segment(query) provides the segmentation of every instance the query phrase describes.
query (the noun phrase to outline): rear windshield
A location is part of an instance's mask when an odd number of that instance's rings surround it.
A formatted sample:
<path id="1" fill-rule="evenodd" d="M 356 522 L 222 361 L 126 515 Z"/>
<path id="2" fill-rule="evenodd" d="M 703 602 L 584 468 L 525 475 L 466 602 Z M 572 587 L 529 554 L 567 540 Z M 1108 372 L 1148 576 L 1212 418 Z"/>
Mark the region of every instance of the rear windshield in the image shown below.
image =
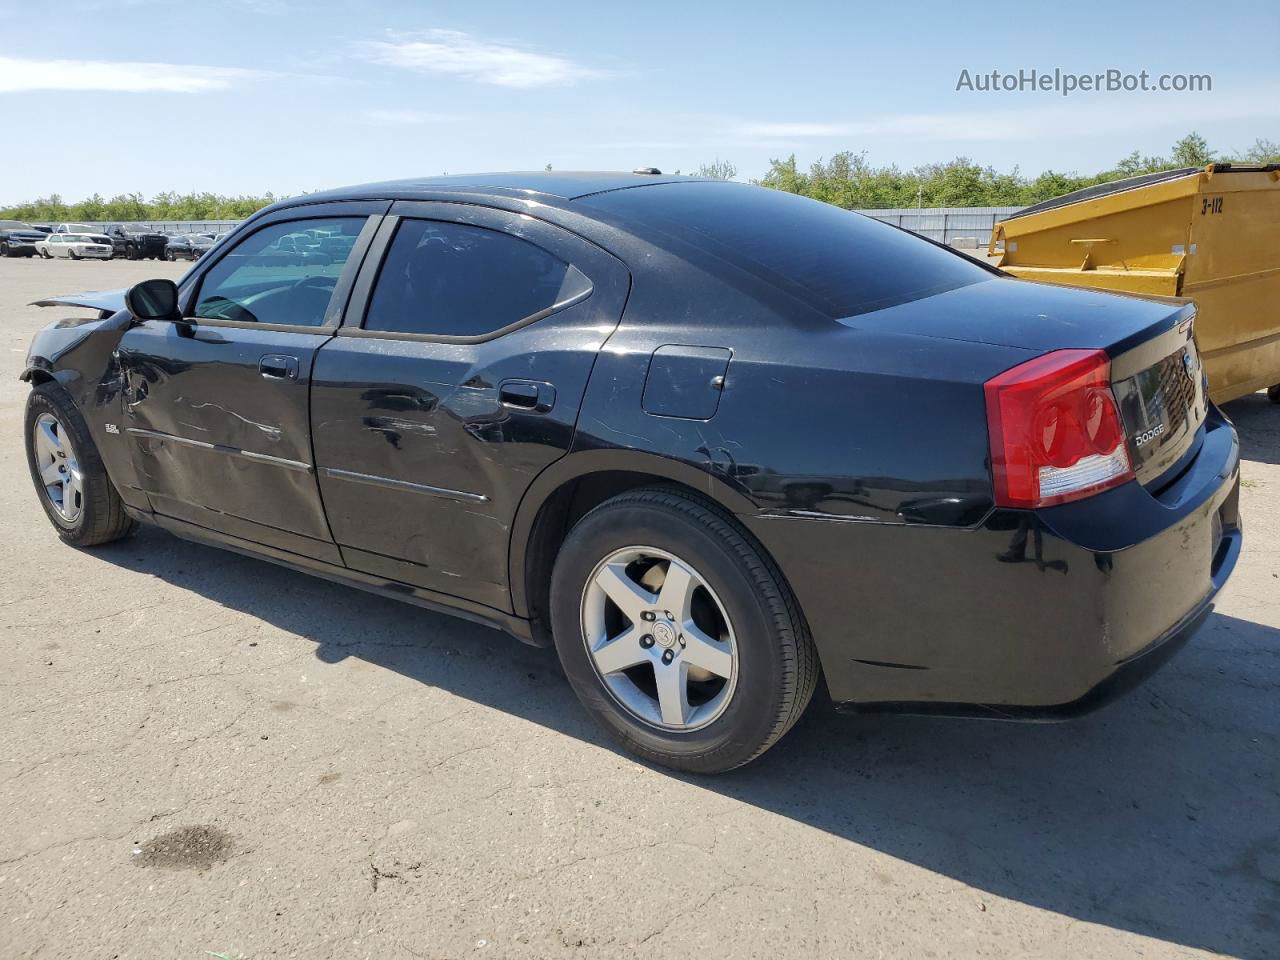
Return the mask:
<path id="1" fill-rule="evenodd" d="M 579 201 L 694 245 L 709 254 L 758 276 L 832 318 L 843 318 L 907 302 L 993 278 L 993 273 L 963 257 L 906 232 L 832 205 L 776 190 L 719 182 L 684 182 L 617 190 L 586 197 Z"/>

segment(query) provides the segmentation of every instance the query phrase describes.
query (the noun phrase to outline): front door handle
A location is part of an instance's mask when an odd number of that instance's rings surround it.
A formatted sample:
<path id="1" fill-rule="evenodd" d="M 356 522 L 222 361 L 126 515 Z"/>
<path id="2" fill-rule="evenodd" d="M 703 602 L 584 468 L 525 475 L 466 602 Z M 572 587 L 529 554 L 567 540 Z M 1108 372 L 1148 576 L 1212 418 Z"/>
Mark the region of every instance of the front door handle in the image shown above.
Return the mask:
<path id="1" fill-rule="evenodd" d="M 265 355 L 260 359 L 259 366 L 260 373 L 264 378 L 277 379 L 288 379 L 297 380 L 299 373 L 299 362 L 297 357 L 285 355 Z"/>
<path id="2" fill-rule="evenodd" d="M 499 386 L 499 400 L 503 406 L 528 412 L 545 413 L 550 411 L 555 404 L 556 392 L 554 386 L 545 382 L 525 380 L 505 380 Z"/>

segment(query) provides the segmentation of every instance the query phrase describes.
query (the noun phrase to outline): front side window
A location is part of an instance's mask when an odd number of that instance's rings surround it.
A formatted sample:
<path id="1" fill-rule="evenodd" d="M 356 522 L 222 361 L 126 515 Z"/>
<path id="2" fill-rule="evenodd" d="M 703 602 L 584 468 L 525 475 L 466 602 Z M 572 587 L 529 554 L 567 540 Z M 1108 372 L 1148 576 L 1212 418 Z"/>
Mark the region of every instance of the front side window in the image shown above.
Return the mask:
<path id="1" fill-rule="evenodd" d="M 530 242 L 500 231 L 454 223 L 408 219 L 401 221 L 385 259 L 363 324 L 366 330 L 451 337 L 478 337 L 488 335 L 589 293 L 590 281 L 577 269 Z"/>
<path id="2" fill-rule="evenodd" d="M 250 234 L 214 264 L 204 276 L 192 314 L 196 318 L 302 326 L 322 326 L 331 296 L 367 217 L 338 217 L 277 223 Z"/>

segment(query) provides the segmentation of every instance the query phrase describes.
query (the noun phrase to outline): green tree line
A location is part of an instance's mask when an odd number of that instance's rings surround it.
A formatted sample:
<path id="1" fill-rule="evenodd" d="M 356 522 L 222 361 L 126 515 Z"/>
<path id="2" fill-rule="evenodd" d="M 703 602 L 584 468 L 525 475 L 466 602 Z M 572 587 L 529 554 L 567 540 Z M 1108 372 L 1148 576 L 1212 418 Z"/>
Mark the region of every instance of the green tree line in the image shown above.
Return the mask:
<path id="1" fill-rule="evenodd" d="M 208 192 L 183 194 L 165 192 L 147 200 L 139 193 L 118 195 L 107 199 L 97 194 L 87 199 L 69 203 L 56 193 L 0 210 L 0 218 L 40 222 L 81 221 L 217 220 L 222 219 L 235 220 L 242 219 L 281 198 L 270 193 L 260 196 L 224 196 Z"/>
<path id="2" fill-rule="evenodd" d="M 1216 162 L 1280 163 L 1280 142 L 1258 139 L 1250 149 L 1230 155 L 1214 152 L 1203 137 L 1193 132 L 1176 142 L 1167 156 L 1142 156 L 1137 150 L 1120 160 L 1113 168 L 1090 175 L 1046 171 L 1031 179 L 1015 169 L 1006 173 L 963 157 L 904 170 L 896 166 L 874 166 L 863 152 L 843 151 L 801 170 L 794 153 L 784 160 L 772 159 L 768 173 L 752 183 L 809 196 L 851 209 L 907 207 L 1020 206 L 1055 197 L 1080 188 L 1125 177 Z M 56 194 L 0 210 L 0 218 L 33 221 L 120 221 L 241 219 L 280 198 L 268 193 L 262 196 L 224 196 L 208 192 L 183 194 L 167 192 L 148 200 L 138 193 L 121 195 L 106 199 L 98 195 L 71 204 Z M 731 161 L 718 159 L 699 168 L 698 175 L 723 179 L 735 179 L 738 170 Z"/>
<path id="3" fill-rule="evenodd" d="M 1247 150 L 1232 155 L 1214 152 L 1204 138 L 1194 131 L 1176 142 L 1167 156 L 1145 156 L 1136 151 L 1121 159 L 1113 168 L 1089 175 L 1048 170 L 1033 178 L 1021 175 L 1017 168 L 1005 173 L 963 157 L 904 170 L 896 166 L 873 166 L 864 152 L 844 151 L 800 169 L 794 154 L 783 160 L 773 159 L 768 172 L 756 184 L 816 198 L 850 209 L 901 208 L 912 207 L 1023 206 L 1056 197 L 1075 190 L 1121 178 L 1179 168 L 1203 166 L 1213 162 L 1256 163 L 1280 162 L 1280 143 L 1259 139 Z M 704 166 L 704 172 L 712 176 L 711 168 Z"/>

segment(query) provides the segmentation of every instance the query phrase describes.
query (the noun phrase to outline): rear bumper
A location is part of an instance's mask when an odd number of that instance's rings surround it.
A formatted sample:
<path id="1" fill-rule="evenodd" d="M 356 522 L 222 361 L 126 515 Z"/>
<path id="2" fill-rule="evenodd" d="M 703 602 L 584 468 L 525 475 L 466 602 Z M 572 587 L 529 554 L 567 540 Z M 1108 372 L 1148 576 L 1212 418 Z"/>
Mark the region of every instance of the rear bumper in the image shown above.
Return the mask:
<path id="1" fill-rule="evenodd" d="M 1243 541 L 1238 514 L 1239 450 L 1233 427 L 1212 410 L 1200 451 L 1184 474 L 1156 497 L 1135 482 L 1079 502 L 1037 512 L 997 510 L 979 527 L 967 528 L 768 518 L 744 519 L 777 560 L 797 596 L 815 638 L 832 699 L 844 708 L 1049 719 L 1083 713 L 1132 687 L 1169 658 L 1208 617 L 1214 598 L 1233 570 Z"/>
<path id="2" fill-rule="evenodd" d="M 1149 646 L 1130 657 L 1110 666 L 1110 670 L 1092 687 L 1078 698 L 1064 703 L 1035 705 L 1002 703 L 910 702 L 879 701 L 867 703 L 837 702 L 837 708 L 849 712 L 892 712 L 921 715 L 936 715 L 1047 722 L 1067 720 L 1087 714 L 1117 699 L 1140 685 L 1185 646 L 1208 618 L 1214 608 L 1211 595 Z M 1242 541 L 1241 532 L 1237 529 L 1229 533 L 1232 553 L 1229 560 L 1223 564 L 1223 582 L 1233 567 Z"/>

